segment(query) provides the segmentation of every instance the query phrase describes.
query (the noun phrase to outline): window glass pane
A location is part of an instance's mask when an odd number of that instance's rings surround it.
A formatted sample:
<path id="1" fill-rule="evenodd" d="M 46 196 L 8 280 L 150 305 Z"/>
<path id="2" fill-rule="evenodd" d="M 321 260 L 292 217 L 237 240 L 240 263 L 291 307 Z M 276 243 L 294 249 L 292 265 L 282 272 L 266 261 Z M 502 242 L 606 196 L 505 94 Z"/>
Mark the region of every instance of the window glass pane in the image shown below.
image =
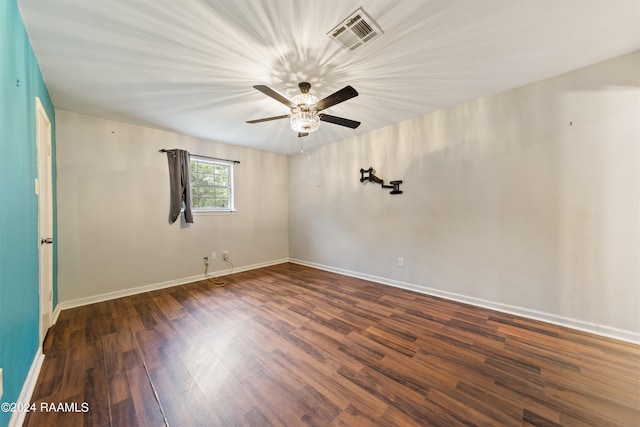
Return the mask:
<path id="1" fill-rule="evenodd" d="M 215 193 L 213 192 L 215 191 L 214 187 L 200 187 L 198 193 L 200 197 L 206 196 L 209 197 L 213 197 Z"/>
<path id="2" fill-rule="evenodd" d="M 212 174 L 215 166 L 210 163 L 202 162 L 198 162 L 199 164 L 198 174 Z"/>
<path id="3" fill-rule="evenodd" d="M 191 183 L 192 205 L 193 209 L 198 210 L 227 210 L 232 209 L 232 165 L 213 161 L 192 156 L 190 163 L 190 177 Z"/>
<path id="4" fill-rule="evenodd" d="M 220 186 L 228 186 L 229 184 L 229 176 L 227 175 L 216 175 L 215 178 L 214 184 Z"/>
<path id="5" fill-rule="evenodd" d="M 198 205 L 198 207 L 203 208 L 207 208 L 214 207 L 214 199 L 212 198 L 199 198 Z"/>

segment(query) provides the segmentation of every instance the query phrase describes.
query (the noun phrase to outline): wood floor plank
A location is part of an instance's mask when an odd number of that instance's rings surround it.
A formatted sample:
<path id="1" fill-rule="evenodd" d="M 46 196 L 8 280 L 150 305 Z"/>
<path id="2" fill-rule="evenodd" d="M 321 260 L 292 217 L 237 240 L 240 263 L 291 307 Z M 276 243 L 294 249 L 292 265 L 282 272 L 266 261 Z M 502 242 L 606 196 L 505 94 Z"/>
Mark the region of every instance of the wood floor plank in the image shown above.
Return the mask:
<path id="1" fill-rule="evenodd" d="M 301 419 L 304 415 L 305 411 L 296 400 L 297 396 L 290 387 L 282 388 L 282 382 L 274 380 L 274 375 L 269 370 L 265 370 L 245 380 L 242 384 L 254 398 L 257 401 L 261 403 L 260 406 L 261 411 L 267 415 L 271 425 L 290 426 L 302 425 Z"/>
<path id="2" fill-rule="evenodd" d="M 32 397 L 35 404 L 55 402 L 88 404 L 89 411 L 35 412 L 27 414 L 24 426 L 248 426 L 381 426 L 531 425 L 536 426 L 640 426 L 640 346 L 515 316 L 288 263 L 226 276 L 227 285 L 221 288 L 206 280 L 62 311 L 43 344 L 46 356 Z"/>
<path id="3" fill-rule="evenodd" d="M 166 424 L 165 418 L 158 401 L 149 376 L 145 369 L 139 366 L 126 370 L 127 382 L 130 390 L 129 394 L 133 403 L 136 416 L 135 421 L 137 426 L 161 426 Z"/>
<path id="4" fill-rule="evenodd" d="M 89 410 L 84 414 L 84 425 L 91 426 L 110 426 L 109 403 L 107 393 L 106 376 L 103 369 L 96 367 L 91 367 L 85 371 L 85 385 L 84 389 L 85 393 L 83 402 L 87 402 Z"/>

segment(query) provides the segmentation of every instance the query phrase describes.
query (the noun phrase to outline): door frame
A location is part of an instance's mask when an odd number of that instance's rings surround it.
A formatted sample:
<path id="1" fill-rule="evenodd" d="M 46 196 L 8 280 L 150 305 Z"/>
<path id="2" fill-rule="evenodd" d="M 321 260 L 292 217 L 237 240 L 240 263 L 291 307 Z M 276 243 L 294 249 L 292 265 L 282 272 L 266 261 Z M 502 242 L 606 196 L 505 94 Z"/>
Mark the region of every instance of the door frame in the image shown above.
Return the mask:
<path id="1" fill-rule="evenodd" d="M 53 310 L 53 243 L 42 243 L 42 239 L 53 239 L 53 221 L 52 150 L 51 146 L 52 134 L 51 123 L 40 99 L 36 96 L 36 131 L 37 165 L 38 177 L 36 183 L 36 193 L 38 197 L 38 227 L 39 279 L 39 339 L 42 344 L 48 330 L 52 326 Z"/>

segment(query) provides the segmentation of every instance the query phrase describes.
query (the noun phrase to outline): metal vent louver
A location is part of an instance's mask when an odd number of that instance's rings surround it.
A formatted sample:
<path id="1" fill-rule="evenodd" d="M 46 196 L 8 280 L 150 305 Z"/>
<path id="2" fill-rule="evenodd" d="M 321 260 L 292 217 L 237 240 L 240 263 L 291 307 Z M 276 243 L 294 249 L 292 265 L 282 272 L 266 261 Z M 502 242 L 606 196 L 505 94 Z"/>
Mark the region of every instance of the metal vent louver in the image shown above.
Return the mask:
<path id="1" fill-rule="evenodd" d="M 326 34 L 346 49 L 352 51 L 362 46 L 383 33 L 383 32 L 373 20 L 372 18 L 367 15 L 361 7 L 360 7 L 343 21 Z"/>

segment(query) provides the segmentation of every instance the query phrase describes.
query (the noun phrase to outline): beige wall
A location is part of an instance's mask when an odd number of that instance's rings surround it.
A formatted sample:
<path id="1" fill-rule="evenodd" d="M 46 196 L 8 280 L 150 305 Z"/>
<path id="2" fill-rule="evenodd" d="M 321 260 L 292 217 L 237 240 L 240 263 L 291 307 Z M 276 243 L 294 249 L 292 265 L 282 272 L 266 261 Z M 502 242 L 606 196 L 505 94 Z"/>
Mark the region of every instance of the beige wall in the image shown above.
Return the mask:
<path id="1" fill-rule="evenodd" d="M 192 279 L 202 274 L 202 257 L 215 250 L 219 255 L 210 270 L 224 272 L 227 266 L 220 258 L 222 250 L 229 250 L 235 266 L 241 270 L 293 258 L 293 261 L 640 342 L 640 81 L 640 53 L 634 53 L 528 86 L 447 109 L 357 137 L 287 157 L 57 110 L 58 184 L 59 301 L 64 305 Z M 184 148 L 192 153 L 241 160 L 236 169 L 237 213 L 197 216 L 195 225 L 168 224 L 168 175 L 166 158 L 159 148 Z M 371 166 L 387 181 L 402 179 L 404 195 L 391 195 L 377 185 L 359 183 L 359 169 Z M 397 257 L 404 257 L 404 268 L 396 265 Z"/>
<path id="2" fill-rule="evenodd" d="M 289 161 L 290 249 L 293 260 L 333 270 L 633 340 L 640 341 L 640 166 L 639 144 L 640 138 L 640 52 L 625 56 L 521 88 L 468 103 L 290 157 Z M 371 166 L 384 181 L 403 179 L 403 195 L 392 195 L 378 185 L 359 183 L 359 169 Z M 397 257 L 404 257 L 404 267 L 397 267 Z"/>
<path id="3" fill-rule="evenodd" d="M 127 294 L 132 289 L 184 281 L 204 273 L 202 258 L 216 250 L 218 257 L 210 266 L 210 272 L 225 272 L 229 266 L 222 261 L 222 250 L 228 250 L 236 270 L 286 260 L 288 256 L 288 157 L 198 139 L 162 131 L 89 117 L 64 111 L 57 111 L 58 221 L 59 265 L 59 301 L 63 305 L 107 295 Z M 169 180 L 166 154 L 158 152 L 162 148 L 183 148 L 194 154 L 240 160 L 241 164 L 235 166 L 236 212 L 207 215 L 196 215 L 194 224 L 169 223 Z"/>

